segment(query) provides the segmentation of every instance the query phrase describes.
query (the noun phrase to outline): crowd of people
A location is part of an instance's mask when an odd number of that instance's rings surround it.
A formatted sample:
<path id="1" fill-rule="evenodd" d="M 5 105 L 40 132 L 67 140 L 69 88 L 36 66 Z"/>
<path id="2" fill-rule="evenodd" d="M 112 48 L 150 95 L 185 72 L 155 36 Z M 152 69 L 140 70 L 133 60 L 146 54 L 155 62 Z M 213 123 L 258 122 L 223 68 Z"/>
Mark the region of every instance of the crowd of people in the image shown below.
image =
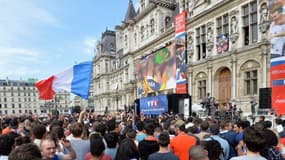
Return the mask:
<path id="1" fill-rule="evenodd" d="M 110 114 L 100 115 L 93 112 L 88 112 L 84 109 L 80 114 L 69 116 L 64 115 L 54 116 L 50 116 L 46 119 L 41 119 L 35 115 L 13 116 L 5 115 L 1 117 L 0 138 L 0 160 L 92 160 L 230 160 L 281 160 L 285 155 L 285 140 L 284 121 L 277 117 L 273 125 L 271 121 L 266 121 L 264 116 L 259 117 L 259 121 L 254 124 L 245 119 L 235 122 L 227 120 L 218 120 L 211 118 L 202 119 L 198 117 L 194 117 L 184 118 L 183 115 L 166 114 L 155 117 L 148 117 L 142 114 L 136 116 L 133 114 L 123 114 L 120 116 L 114 116 Z"/>

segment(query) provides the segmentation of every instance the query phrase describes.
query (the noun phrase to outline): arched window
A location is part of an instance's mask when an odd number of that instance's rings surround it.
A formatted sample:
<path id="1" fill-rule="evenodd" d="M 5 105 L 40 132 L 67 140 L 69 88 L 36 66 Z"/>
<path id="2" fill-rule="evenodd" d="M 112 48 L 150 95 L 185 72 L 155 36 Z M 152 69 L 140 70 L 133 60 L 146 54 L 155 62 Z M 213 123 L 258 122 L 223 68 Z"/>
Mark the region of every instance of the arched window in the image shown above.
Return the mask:
<path id="1" fill-rule="evenodd" d="M 165 26 L 167 29 L 170 25 L 170 17 L 168 15 L 165 19 Z"/>

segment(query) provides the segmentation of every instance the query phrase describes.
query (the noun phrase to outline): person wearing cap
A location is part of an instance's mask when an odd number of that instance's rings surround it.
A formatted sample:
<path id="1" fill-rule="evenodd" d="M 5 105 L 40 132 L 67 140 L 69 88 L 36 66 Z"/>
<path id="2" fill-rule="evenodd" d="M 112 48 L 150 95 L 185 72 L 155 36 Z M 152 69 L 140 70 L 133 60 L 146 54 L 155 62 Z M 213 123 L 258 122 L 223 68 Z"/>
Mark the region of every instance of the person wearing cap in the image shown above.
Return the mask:
<path id="1" fill-rule="evenodd" d="M 177 136 L 173 138 L 170 142 L 170 147 L 174 154 L 178 156 L 180 160 L 188 160 L 189 158 L 189 149 L 195 145 L 196 145 L 197 142 L 195 137 L 192 136 L 185 133 L 185 122 L 182 120 L 177 120 L 175 124 L 175 131 L 177 135 Z M 190 156 L 191 158 L 191 155 Z"/>
<path id="2" fill-rule="evenodd" d="M 162 160 L 160 159 L 165 160 L 179 160 L 179 158 L 171 152 L 169 151 L 168 146 L 170 142 L 169 134 L 166 132 L 161 132 L 158 137 L 159 149 L 159 151 L 150 155 L 148 158 L 148 160 Z"/>

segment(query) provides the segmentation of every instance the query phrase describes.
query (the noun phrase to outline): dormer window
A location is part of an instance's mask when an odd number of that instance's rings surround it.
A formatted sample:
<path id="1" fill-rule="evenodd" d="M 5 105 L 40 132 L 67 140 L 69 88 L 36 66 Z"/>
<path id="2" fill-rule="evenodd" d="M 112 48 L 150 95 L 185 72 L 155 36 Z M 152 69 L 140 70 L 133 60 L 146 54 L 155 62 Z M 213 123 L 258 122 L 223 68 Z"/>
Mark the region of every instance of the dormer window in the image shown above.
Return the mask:
<path id="1" fill-rule="evenodd" d="M 140 0 L 141 8 L 142 11 L 145 7 L 145 1 L 144 0 Z"/>

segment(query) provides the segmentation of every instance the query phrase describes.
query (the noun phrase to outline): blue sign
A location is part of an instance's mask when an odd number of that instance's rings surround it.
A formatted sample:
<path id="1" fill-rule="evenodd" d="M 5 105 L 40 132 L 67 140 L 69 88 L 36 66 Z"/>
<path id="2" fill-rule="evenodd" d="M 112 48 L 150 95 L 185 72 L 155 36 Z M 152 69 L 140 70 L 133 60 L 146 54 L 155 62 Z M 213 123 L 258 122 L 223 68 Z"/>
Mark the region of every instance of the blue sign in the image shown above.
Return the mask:
<path id="1" fill-rule="evenodd" d="M 168 104 L 167 95 L 160 95 L 158 96 L 142 98 L 140 100 L 140 112 L 142 112 L 146 115 L 160 115 L 166 112 L 168 112 Z"/>

